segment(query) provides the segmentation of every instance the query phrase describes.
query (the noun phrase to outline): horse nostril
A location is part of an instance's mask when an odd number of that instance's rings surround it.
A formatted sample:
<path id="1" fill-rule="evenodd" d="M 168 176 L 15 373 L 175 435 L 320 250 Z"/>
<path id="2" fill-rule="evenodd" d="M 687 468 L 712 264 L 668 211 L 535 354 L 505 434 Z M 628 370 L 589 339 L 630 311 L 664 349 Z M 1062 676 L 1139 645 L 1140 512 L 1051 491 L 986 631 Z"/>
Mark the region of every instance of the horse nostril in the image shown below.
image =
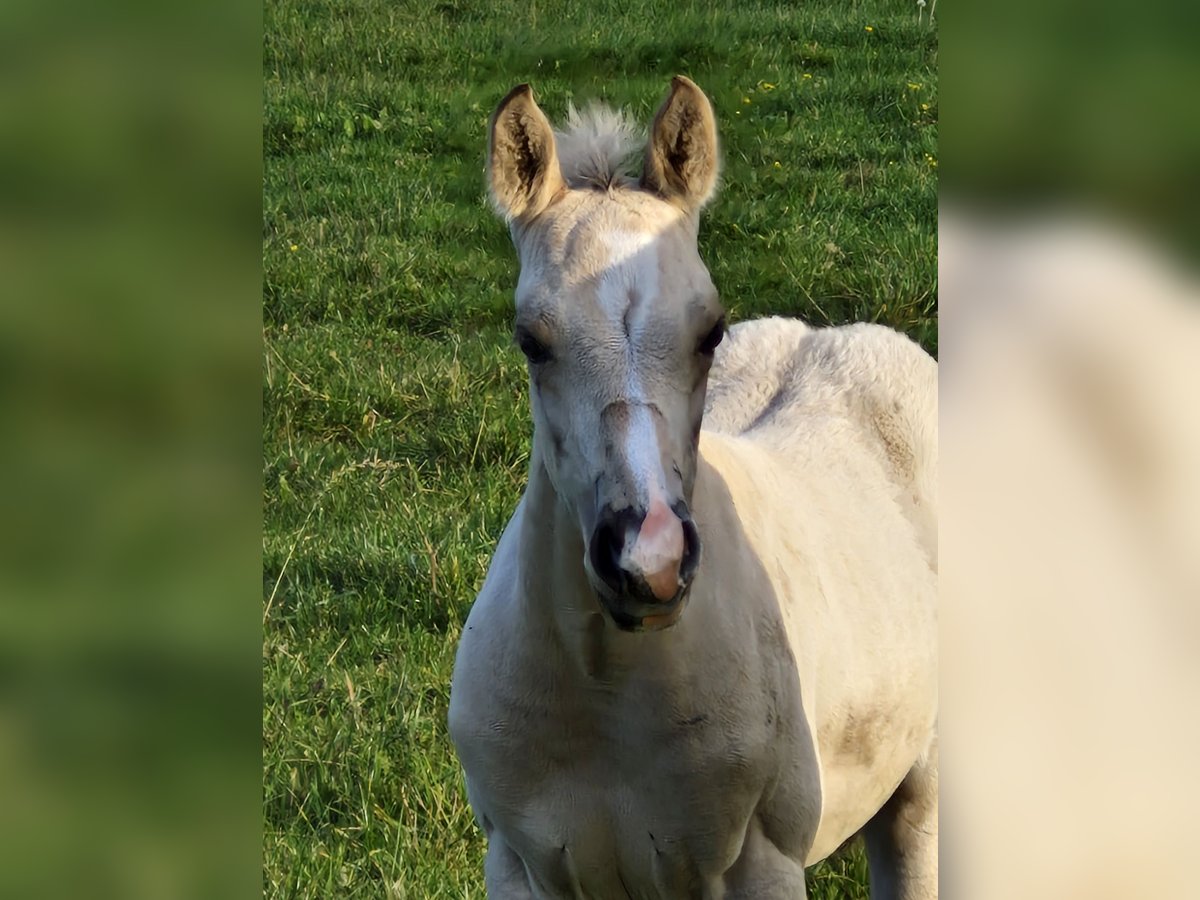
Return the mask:
<path id="1" fill-rule="evenodd" d="M 680 566 L 679 576 L 684 585 L 689 584 L 698 567 L 700 559 L 702 546 L 697 528 L 689 515 L 681 516 L 683 529 L 685 550 Z"/>
<path id="2" fill-rule="evenodd" d="M 623 590 L 625 577 L 620 561 L 623 544 L 623 536 L 615 526 L 614 522 L 604 517 L 596 528 L 589 543 L 589 554 L 593 572 L 612 589 L 618 593 Z"/>

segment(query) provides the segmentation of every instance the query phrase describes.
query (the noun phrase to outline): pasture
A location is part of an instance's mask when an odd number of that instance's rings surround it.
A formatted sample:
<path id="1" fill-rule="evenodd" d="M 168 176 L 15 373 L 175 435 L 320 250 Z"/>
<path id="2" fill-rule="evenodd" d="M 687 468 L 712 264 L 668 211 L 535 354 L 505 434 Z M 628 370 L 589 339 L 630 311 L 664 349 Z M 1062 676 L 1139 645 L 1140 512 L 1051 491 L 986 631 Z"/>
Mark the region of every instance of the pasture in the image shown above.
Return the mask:
<path id="1" fill-rule="evenodd" d="M 524 359 L 511 343 L 511 311 L 516 265 L 508 235 L 485 201 L 482 169 L 488 115 L 510 86 L 528 80 L 553 122 L 562 119 L 568 101 L 608 100 L 648 123 L 674 73 L 691 75 L 713 100 L 723 144 L 723 187 L 704 217 L 699 244 L 733 322 L 769 313 L 799 316 L 816 325 L 875 320 L 903 330 L 937 353 L 937 37 L 913 2 L 870 0 L 846 5 L 641 3 L 635 16 L 611 0 L 580 6 L 531 0 L 431 0 L 427 2 L 268 0 L 264 35 L 264 505 L 263 642 L 264 894 L 273 897 L 482 897 L 482 849 L 445 730 L 450 674 L 459 633 L 495 543 L 524 486 L 530 436 Z M 865 863 L 854 848 L 812 871 L 810 897 L 866 898 Z"/>

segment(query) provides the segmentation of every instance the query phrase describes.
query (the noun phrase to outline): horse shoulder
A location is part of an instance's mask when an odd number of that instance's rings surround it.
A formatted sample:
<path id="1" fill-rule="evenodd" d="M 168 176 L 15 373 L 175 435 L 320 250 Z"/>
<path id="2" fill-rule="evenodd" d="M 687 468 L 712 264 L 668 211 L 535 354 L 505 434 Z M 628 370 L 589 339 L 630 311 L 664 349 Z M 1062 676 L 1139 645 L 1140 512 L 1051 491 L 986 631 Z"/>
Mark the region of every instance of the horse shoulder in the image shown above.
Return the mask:
<path id="1" fill-rule="evenodd" d="M 711 549 L 731 578 L 742 585 L 740 606 L 757 605 L 764 628 L 735 630 L 757 635 L 756 659 L 776 661 L 779 708 L 792 711 L 783 718 L 790 730 L 776 739 L 789 752 L 769 763 L 778 767 L 771 798 L 759 810 L 766 836 L 779 848 L 796 848 L 809 864 L 825 856 L 860 827 L 878 808 L 928 739 L 931 718 L 936 712 L 936 633 L 931 572 L 904 547 L 898 511 L 865 506 L 852 510 L 835 502 L 844 492 L 821 481 L 810 491 L 788 495 L 789 467 L 771 459 L 771 449 L 747 438 L 709 435 L 704 444 L 706 462 L 720 471 L 720 488 L 733 496 L 733 508 L 754 512 L 723 528 L 725 535 L 743 531 L 751 552 L 729 540 Z M 752 711 L 766 690 L 736 698 Z M 775 642 L 763 644 L 762 638 L 775 634 Z"/>

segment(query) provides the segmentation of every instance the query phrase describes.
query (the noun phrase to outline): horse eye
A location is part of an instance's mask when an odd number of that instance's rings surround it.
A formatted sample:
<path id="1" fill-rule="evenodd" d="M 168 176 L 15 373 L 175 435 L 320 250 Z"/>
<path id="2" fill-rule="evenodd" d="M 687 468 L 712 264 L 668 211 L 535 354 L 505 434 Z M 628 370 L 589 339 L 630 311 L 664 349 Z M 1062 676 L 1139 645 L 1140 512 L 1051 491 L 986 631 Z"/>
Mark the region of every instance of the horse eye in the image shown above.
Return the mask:
<path id="1" fill-rule="evenodd" d="M 724 337 L 725 331 L 725 320 L 722 316 L 701 341 L 697 348 L 697 352 L 706 356 L 711 356 Z"/>
<path id="2" fill-rule="evenodd" d="M 518 346 L 530 363 L 536 365 L 544 363 L 550 360 L 551 356 L 549 349 L 532 335 L 527 332 L 522 332 L 518 337 Z"/>

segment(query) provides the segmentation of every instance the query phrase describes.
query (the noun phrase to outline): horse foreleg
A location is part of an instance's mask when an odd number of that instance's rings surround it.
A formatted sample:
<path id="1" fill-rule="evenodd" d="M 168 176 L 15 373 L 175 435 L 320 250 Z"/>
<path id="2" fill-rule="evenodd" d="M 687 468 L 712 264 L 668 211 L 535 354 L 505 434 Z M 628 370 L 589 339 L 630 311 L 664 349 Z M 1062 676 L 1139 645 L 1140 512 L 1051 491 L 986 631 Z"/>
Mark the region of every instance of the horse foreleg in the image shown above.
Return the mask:
<path id="1" fill-rule="evenodd" d="M 525 866 L 515 852 L 511 850 L 499 835 L 493 831 L 489 836 L 484 866 L 485 882 L 489 900 L 535 900 L 535 895 L 530 885 Z"/>
<path id="2" fill-rule="evenodd" d="M 863 832 L 870 874 L 870 891 L 872 900 L 936 900 L 938 893 L 938 751 L 936 734 L 927 753 L 914 765 L 891 798 L 867 824 Z"/>
<path id="3" fill-rule="evenodd" d="M 739 859 L 724 878 L 723 892 L 703 892 L 702 896 L 718 896 L 725 900 L 802 900 L 806 897 L 805 874 L 802 862 L 787 855 L 779 849 L 764 835 L 760 826 L 754 821 L 747 833 Z"/>

